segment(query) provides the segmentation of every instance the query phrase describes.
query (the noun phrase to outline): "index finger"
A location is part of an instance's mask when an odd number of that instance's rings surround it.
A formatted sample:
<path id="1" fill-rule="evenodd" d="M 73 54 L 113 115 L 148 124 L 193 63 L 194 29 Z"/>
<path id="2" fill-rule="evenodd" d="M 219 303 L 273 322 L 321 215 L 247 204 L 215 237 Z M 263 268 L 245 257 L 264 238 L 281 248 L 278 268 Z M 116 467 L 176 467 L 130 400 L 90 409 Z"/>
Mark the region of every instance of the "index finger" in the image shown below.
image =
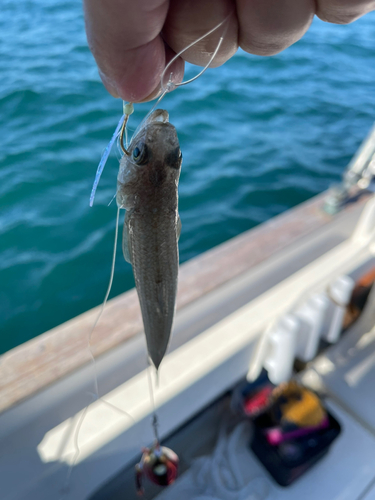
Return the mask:
<path id="1" fill-rule="evenodd" d="M 169 2 L 165 0 L 84 0 L 85 21 L 88 43 L 98 65 L 101 78 L 108 91 L 115 96 L 131 102 L 136 102 L 153 98 L 159 91 L 160 77 L 168 61 L 175 55 L 166 45 L 160 35 L 167 14 Z M 172 69 L 175 81 L 182 78 L 184 64 L 181 59 L 176 59 Z"/>

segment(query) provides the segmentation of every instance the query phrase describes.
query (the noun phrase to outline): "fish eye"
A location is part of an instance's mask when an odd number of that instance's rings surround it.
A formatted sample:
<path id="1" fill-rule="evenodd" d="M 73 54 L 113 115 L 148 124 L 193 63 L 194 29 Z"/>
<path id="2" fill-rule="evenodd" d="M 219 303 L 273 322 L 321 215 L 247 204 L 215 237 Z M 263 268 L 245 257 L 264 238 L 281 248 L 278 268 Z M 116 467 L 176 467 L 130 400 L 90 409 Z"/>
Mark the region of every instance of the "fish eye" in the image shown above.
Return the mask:
<path id="1" fill-rule="evenodd" d="M 137 145 L 133 150 L 133 159 L 138 165 L 142 165 L 146 163 L 148 161 L 149 153 L 148 149 L 145 143 L 141 142 L 138 147 Z"/>
<path id="2" fill-rule="evenodd" d="M 135 160 L 139 159 L 141 153 L 139 148 L 137 147 L 136 147 L 133 152 L 133 157 Z"/>
<path id="3" fill-rule="evenodd" d="M 179 170 L 181 166 L 182 160 L 182 153 L 180 147 L 176 147 L 168 152 L 165 158 L 166 164 L 167 164 L 172 168 Z"/>

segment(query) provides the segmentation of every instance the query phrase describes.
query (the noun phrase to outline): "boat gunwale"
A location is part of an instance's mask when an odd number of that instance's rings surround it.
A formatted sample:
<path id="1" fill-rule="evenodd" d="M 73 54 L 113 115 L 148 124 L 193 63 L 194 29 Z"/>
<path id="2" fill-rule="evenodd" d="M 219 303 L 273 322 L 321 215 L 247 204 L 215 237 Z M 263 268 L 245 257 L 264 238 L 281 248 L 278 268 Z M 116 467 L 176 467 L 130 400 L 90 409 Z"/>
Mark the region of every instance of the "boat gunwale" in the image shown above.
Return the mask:
<path id="1" fill-rule="evenodd" d="M 177 310 L 180 310 L 253 268 L 292 244 L 359 206 L 363 206 L 369 195 L 359 197 L 344 207 L 342 211 L 335 215 L 328 215 L 323 211 L 324 201 L 328 193 L 325 192 L 213 248 L 180 266 Z M 0 356 L 0 412 L 7 410 L 91 362 L 91 358 L 88 347 L 88 335 L 101 305 L 90 310 L 15 348 Z M 95 357 L 102 355 L 132 339 L 143 331 L 142 322 L 136 291 L 133 289 L 110 300 L 92 336 L 91 347 Z"/>

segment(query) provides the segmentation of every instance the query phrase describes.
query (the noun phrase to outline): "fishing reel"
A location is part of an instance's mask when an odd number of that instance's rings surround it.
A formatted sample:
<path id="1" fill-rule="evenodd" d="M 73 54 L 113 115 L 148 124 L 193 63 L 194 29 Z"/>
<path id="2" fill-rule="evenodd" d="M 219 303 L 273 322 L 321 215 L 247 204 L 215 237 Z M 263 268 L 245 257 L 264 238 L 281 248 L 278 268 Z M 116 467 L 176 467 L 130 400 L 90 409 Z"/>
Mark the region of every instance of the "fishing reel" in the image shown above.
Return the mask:
<path id="1" fill-rule="evenodd" d="M 157 440 L 152 447 L 143 449 L 143 454 L 140 461 L 136 466 L 136 486 L 138 495 L 143 495 L 144 491 L 142 484 L 143 473 L 152 483 L 162 486 L 168 486 L 174 482 L 177 476 L 179 460 L 177 454 L 168 448 L 160 445 Z"/>

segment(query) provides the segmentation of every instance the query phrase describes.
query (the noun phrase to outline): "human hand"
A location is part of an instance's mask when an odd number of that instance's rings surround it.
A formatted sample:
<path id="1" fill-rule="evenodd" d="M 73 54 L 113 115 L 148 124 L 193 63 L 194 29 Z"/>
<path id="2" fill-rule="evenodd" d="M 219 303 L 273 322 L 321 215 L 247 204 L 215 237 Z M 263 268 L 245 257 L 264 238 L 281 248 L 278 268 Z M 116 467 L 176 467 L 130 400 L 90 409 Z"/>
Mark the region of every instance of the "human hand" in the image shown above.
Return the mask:
<path id="1" fill-rule="evenodd" d="M 88 43 L 98 65 L 101 78 L 108 91 L 114 96 L 132 102 L 148 101 L 160 94 L 160 79 L 165 66 L 176 54 L 224 20 L 229 14 L 224 40 L 211 66 L 219 66 L 232 57 L 239 47 L 250 53 L 260 55 L 273 55 L 285 49 L 301 38 L 309 27 L 315 14 L 324 21 L 341 24 L 349 23 L 375 8 L 375 0 L 149 0 L 84 0 L 84 8 Z M 182 54 L 170 67 L 174 81 L 181 81 L 184 70 L 184 61 L 203 66 L 207 64 L 220 39 L 222 27 Z"/>

